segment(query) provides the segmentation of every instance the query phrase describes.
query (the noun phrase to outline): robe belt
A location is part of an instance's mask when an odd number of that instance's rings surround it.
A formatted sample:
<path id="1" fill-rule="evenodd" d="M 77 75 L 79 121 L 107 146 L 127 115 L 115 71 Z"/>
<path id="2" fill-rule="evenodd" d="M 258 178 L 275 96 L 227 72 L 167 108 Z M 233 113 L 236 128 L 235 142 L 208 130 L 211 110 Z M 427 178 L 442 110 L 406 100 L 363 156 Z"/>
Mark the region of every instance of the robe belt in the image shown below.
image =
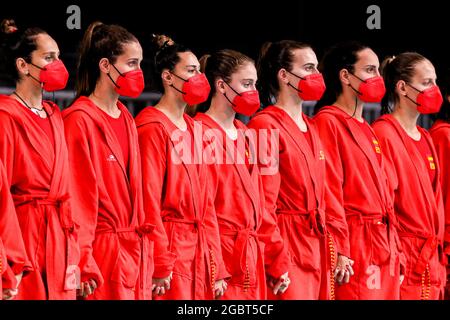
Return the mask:
<path id="1" fill-rule="evenodd" d="M 304 210 L 277 210 L 276 212 L 277 214 L 295 216 L 305 216 L 309 217 L 310 227 L 313 229 L 317 236 L 322 237 L 324 237 L 326 229 L 324 219 L 323 221 L 324 212 L 322 209 L 316 208 L 308 211 Z"/>
<path id="2" fill-rule="evenodd" d="M 176 218 L 168 216 L 162 218 L 163 222 L 168 222 L 182 224 L 193 225 L 197 232 L 198 236 L 197 249 L 195 255 L 195 266 L 201 266 L 201 260 L 205 258 L 208 269 L 208 276 L 214 279 L 215 275 L 212 275 L 212 264 L 215 263 L 211 258 L 207 256 L 208 252 L 207 252 L 206 248 L 209 248 L 207 240 L 205 222 L 201 219 L 195 218 L 197 219 L 189 220 L 180 218 Z M 195 293 L 199 292 L 203 292 L 202 288 L 197 288 L 197 267 L 195 267 L 194 272 L 194 283 Z M 209 295 L 212 297 L 213 293 L 212 290 L 213 290 L 212 286 L 207 286 Z M 208 283 L 210 281 L 205 281 Z"/>
<path id="3" fill-rule="evenodd" d="M 360 224 L 370 223 L 374 223 L 374 221 L 379 220 L 379 222 L 385 223 L 387 226 L 388 238 L 390 254 L 389 259 L 389 266 L 390 276 L 393 277 L 395 276 L 396 262 L 396 258 L 399 254 L 400 242 L 397 231 L 397 219 L 396 219 L 392 208 L 388 209 L 386 214 L 362 214 L 357 211 L 352 211 L 348 210 L 346 216 L 348 219 L 353 217 L 358 219 Z"/>
<path id="4" fill-rule="evenodd" d="M 277 214 L 281 214 L 295 216 L 309 216 L 310 227 L 314 230 L 315 234 L 321 239 L 321 244 L 323 252 L 326 254 L 325 265 L 325 269 L 333 271 L 333 259 L 336 260 L 336 254 L 334 244 L 331 239 L 331 243 L 330 244 L 331 234 L 327 230 L 326 225 L 323 218 L 324 214 L 324 210 L 316 208 L 308 211 L 304 210 L 281 210 L 277 211 Z"/>
<path id="5" fill-rule="evenodd" d="M 258 239 L 258 235 L 256 231 L 250 228 L 238 230 L 222 226 L 220 226 L 220 231 L 221 235 L 231 237 L 235 237 L 235 240 L 233 254 L 233 265 L 232 269 L 234 273 L 237 269 L 239 271 L 239 275 L 245 275 L 248 270 L 247 261 L 247 256 L 250 238 L 254 238 L 256 240 L 258 252 L 258 255 L 262 255 L 262 251 Z"/>
<path id="6" fill-rule="evenodd" d="M 134 226 L 124 227 L 118 228 L 114 226 L 104 226 L 98 227 L 96 231 L 96 235 L 108 233 L 112 233 L 118 235 L 126 233 L 135 233 L 140 237 L 141 252 L 140 273 L 139 277 L 140 281 L 139 285 L 144 295 L 145 299 L 150 299 L 150 293 L 147 293 L 145 290 L 149 281 L 150 281 L 148 273 L 148 258 L 150 254 L 149 243 L 151 239 L 151 235 L 155 227 L 153 224 L 147 223 L 138 226 Z"/>
<path id="7" fill-rule="evenodd" d="M 427 235 L 421 234 L 423 235 L 407 232 L 399 232 L 399 237 L 417 238 L 425 241 L 424 245 L 423 245 L 419 254 L 418 261 L 414 267 L 414 271 L 419 274 L 422 274 L 426 269 L 427 264 L 428 264 L 436 253 L 436 251 L 440 251 L 443 255 L 441 248 L 442 250 L 442 241 L 439 240 L 437 236 L 433 235 Z M 439 256 L 440 260 L 443 258 Z"/>
<path id="8" fill-rule="evenodd" d="M 75 257 L 79 253 L 72 252 L 73 246 L 71 242 L 76 241 L 69 236 L 75 230 L 75 223 L 72 217 L 71 208 L 68 201 L 69 197 L 67 196 L 59 198 L 39 198 L 27 195 L 13 195 L 13 199 L 17 208 L 25 205 L 32 206 L 36 208 L 41 207 L 52 207 L 56 209 L 55 211 L 51 210 L 44 210 L 47 229 L 46 244 L 46 261 L 47 275 L 49 290 L 49 298 L 54 300 L 50 282 L 53 282 L 56 287 L 63 288 L 65 292 L 73 290 L 79 283 L 72 283 L 75 270 L 78 266 L 79 261 L 74 261 Z M 55 252 L 56 242 L 55 237 L 47 236 L 54 232 L 58 220 L 64 232 L 66 240 L 66 251 L 65 262 L 56 258 L 59 252 Z M 65 272 L 57 271 L 58 270 L 66 270 Z M 69 279 L 71 279 L 72 284 L 69 284 Z"/>

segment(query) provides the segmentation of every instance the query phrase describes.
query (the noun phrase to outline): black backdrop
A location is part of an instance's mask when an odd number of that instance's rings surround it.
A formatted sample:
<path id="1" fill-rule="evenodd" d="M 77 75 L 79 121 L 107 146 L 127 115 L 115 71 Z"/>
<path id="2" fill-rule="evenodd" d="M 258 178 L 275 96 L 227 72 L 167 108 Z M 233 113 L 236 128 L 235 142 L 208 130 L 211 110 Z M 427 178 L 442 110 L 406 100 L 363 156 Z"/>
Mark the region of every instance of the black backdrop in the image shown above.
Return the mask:
<path id="1" fill-rule="evenodd" d="M 439 70 L 447 70 L 448 60 L 449 16 L 450 11 L 445 8 L 444 1 L 434 0 L 421 1 L 420 5 L 410 1 L 363 1 L 277 0 L 261 1 L 239 0 L 182 1 L 160 0 L 139 0 L 89 1 L 63 0 L 58 2 L 38 1 L 29 2 L 17 1 L 3 1 L 0 5 L 0 18 L 13 17 L 19 26 L 38 26 L 48 31 L 58 42 L 64 59 L 70 71 L 74 70 L 77 46 L 85 29 L 92 21 L 99 20 L 104 22 L 121 24 L 131 31 L 141 40 L 146 60 L 150 58 L 145 51 L 152 33 L 166 33 L 189 47 L 199 56 L 212 50 L 222 48 L 232 48 L 256 57 L 260 47 L 267 40 L 295 39 L 312 44 L 320 58 L 326 48 L 338 41 L 352 39 L 361 41 L 371 46 L 379 55 L 381 59 L 390 54 L 394 54 L 407 50 L 415 50 L 429 58 Z M 66 26 L 66 21 L 69 16 L 65 11 L 70 4 L 77 4 L 81 10 L 81 30 L 69 30 Z M 381 10 L 381 30 L 369 30 L 365 24 L 369 16 L 366 12 L 368 5 L 377 4 Z"/>

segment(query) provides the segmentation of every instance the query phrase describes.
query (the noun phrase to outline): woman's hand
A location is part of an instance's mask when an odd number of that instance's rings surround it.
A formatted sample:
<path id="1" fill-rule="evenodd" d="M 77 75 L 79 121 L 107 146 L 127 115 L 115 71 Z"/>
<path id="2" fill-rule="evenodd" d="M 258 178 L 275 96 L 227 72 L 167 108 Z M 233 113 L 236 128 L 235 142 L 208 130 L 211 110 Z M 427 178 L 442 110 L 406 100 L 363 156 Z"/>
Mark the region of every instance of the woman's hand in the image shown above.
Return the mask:
<path id="1" fill-rule="evenodd" d="M 352 267 L 354 263 L 354 261 L 347 257 L 342 255 L 339 255 L 335 271 L 334 272 L 335 279 L 338 284 L 342 284 L 349 283 L 350 279 L 350 277 L 354 275 L 354 272 Z"/>
<path id="2" fill-rule="evenodd" d="M 274 295 L 281 294 L 285 292 L 288 288 L 290 283 L 290 280 L 288 276 L 288 272 L 284 273 L 279 279 L 270 279 L 268 283 L 269 286 L 272 290 Z"/>
<path id="3" fill-rule="evenodd" d="M 97 284 L 95 280 L 91 279 L 90 280 L 83 282 L 80 285 L 80 289 L 77 290 L 77 296 L 79 296 L 85 299 L 86 298 L 90 295 L 92 295 L 97 287 Z"/>
<path id="4" fill-rule="evenodd" d="M 216 281 L 214 287 L 215 299 L 218 299 L 223 296 L 225 292 L 227 289 L 227 285 L 226 281 L 222 279 L 223 280 L 220 280 Z"/>
<path id="5" fill-rule="evenodd" d="M 152 293 L 153 297 L 158 296 L 163 296 L 166 292 L 166 291 L 170 289 L 170 283 L 172 279 L 172 271 L 169 276 L 164 278 L 153 278 L 152 281 Z"/>
<path id="6" fill-rule="evenodd" d="M 2 292 L 2 299 L 5 300 L 13 300 L 17 295 L 19 291 L 18 288 L 23 276 L 23 273 L 19 273 L 21 274 L 15 275 L 17 283 L 17 284 L 16 288 L 10 289 L 3 289 Z"/>

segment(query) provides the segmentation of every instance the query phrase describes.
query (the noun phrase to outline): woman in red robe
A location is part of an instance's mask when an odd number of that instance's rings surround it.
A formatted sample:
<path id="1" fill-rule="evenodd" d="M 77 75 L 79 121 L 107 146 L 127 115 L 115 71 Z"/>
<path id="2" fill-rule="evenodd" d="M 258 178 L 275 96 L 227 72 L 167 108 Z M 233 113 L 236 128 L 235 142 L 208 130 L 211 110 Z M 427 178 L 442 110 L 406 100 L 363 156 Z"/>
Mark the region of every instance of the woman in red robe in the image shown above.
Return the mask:
<path id="1" fill-rule="evenodd" d="M 274 296 L 269 292 L 269 297 L 276 299 L 300 299 L 305 300 L 334 299 L 334 270 L 338 261 L 335 252 L 335 241 L 327 226 L 324 197 L 325 161 L 326 155 L 314 124 L 302 111 L 302 105 L 304 100 L 319 100 L 325 88 L 322 76 L 317 70 L 318 61 L 314 52 L 309 45 L 293 41 L 286 40 L 267 44 L 263 47 L 258 64 L 259 85 L 266 108 L 255 116 L 249 123 L 249 127 L 255 129 L 260 133 L 267 130 L 271 133 L 279 132 L 279 146 L 271 146 L 271 152 L 277 152 L 279 159 L 278 168 L 273 172 L 262 176 L 265 193 L 265 208 L 277 219 L 280 230 L 291 256 L 289 274 L 292 282 L 288 291 L 280 296 Z M 267 170 L 267 165 L 262 165 L 260 170 Z"/>
<path id="2" fill-rule="evenodd" d="M 6 68 L 5 73 L 11 76 L 16 83 L 15 92 L 9 96 L 0 96 L 0 126 L 2 130 L 0 137 L 0 158 L 6 169 L 6 185 L 11 191 L 26 250 L 32 269 L 20 283 L 17 299 L 75 299 L 80 273 L 78 268 L 79 258 L 79 249 L 77 239 L 77 225 L 73 217 L 69 189 L 69 180 L 68 157 L 61 114 L 57 105 L 48 101 L 43 101 L 42 90 L 53 91 L 65 88 L 68 77 L 68 73 L 60 59 L 58 45 L 45 31 L 35 28 L 16 30 L 5 36 L 2 56 L 5 60 L 2 66 Z"/>
<path id="3" fill-rule="evenodd" d="M 386 61 L 383 72 L 387 90 L 382 106 L 382 116 L 373 125 L 386 160 L 386 171 L 394 198 L 395 213 L 397 217 L 399 234 L 407 261 L 404 281 L 401 287 L 401 299 L 412 300 L 434 300 L 443 298 L 446 276 L 445 267 L 447 260 L 444 251 L 445 220 L 440 177 L 441 173 L 437 155 L 431 137 L 427 131 L 416 124 L 420 114 L 436 113 L 442 103 L 442 96 L 436 84 L 436 73 L 431 62 L 418 53 L 406 52 Z"/>
<path id="4" fill-rule="evenodd" d="M 222 50 L 201 59 L 202 69 L 213 87 L 210 100 L 200 108 L 206 113 L 197 113 L 195 120 L 202 124 L 205 143 L 205 156 L 212 157 L 208 167 L 216 181 L 210 187 L 219 224 L 221 243 L 225 266 L 231 275 L 224 298 L 231 300 L 264 300 L 267 296 L 266 280 L 274 294 L 282 293 L 286 290 L 290 281 L 287 273 L 290 262 L 288 254 L 274 217 L 265 209 L 263 189 L 260 173 L 254 157 L 258 155 L 252 147 L 257 142 L 251 139 L 250 130 L 241 122 L 235 118 L 236 112 L 249 117 L 260 108 L 259 94 L 256 90 L 257 73 L 252 59 L 238 52 L 231 50 Z"/>
<path id="5" fill-rule="evenodd" d="M 378 139 L 368 123 L 362 118 L 363 104 L 369 102 L 380 102 L 385 92 L 384 82 L 379 73 L 379 61 L 377 56 L 370 48 L 354 42 L 345 42 L 335 46 L 326 53 L 320 64 L 327 88 L 322 98 L 316 106 L 316 115 L 314 119 L 324 148 L 326 167 L 326 188 L 325 197 L 327 218 L 336 222 L 332 231 L 337 243 L 337 251 L 340 256 L 354 261 L 353 270 L 355 275 L 349 279 L 345 275 L 336 288 L 336 299 L 399 299 L 400 275 L 402 271 L 400 267 L 403 257 L 400 253 L 401 248 L 396 229 L 396 220 L 384 166 L 386 161 L 383 155 L 383 149 L 379 147 Z"/>
<path id="6" fill-rule="evenodd" d="M 199 72 L 199 63 L 194 53 L 164 36 L 154 36 L 155 47 L 154 86 L 164 93 L 159 102 L 153 107 L 147 107 L 136 117 L 142 161 L 144 202 L 146 209 L 156 214 L 165 227 L 168 241 L 161 242 L 159 248 L 163 250 L 170 249 L 177 257 L 173 271 L 173 276 L 169 292 L 167 287 L 161 287 L 160 292 L 167 293 L 161 299 L 175 299 L 192 300 L 213 299 L 222 295 L 226 285 L 223 279 L 228 276 L 223 264 L 217 220 L 209 190 L 211 182 L 206 165 L 199 161 L 198 157 L 202 142 L 194 141 L 194 132 L 200 127 L 184 112 L 187 104 L 193 105 L 204 101 L 208 96 L 210 87 L 204 75 Z"/>
<path id="7" fill-rule="evenodd" d="M 118 300 L 151 299 L 153 288 L 169 281 L 174 257 L 168 252 L 162 257 L 153 257 L 153 243 L 159 241 L 159 235 L 166 236 L 157 230 L 163 226 L 153 219 L 153 212 L 144 209 L 142 199 L 142 177 L 137 130 L 131 115 L 123 104 L 118 100 L 119 96 L 138 97 L 144 88 L 144 82 L 140 64 L 142 60 L 142 49 L 137 39 L 125 29 L 116 25 L 106 25 L 98 22 L 90 25 L 83 38 L 76 85 L 78 98 L 63 114 L 72 176 L 71 194 L 80 213 L 80 248 L 85 257 L 92 257 L 92 259 L 82 259 L 80 265 L 83 275 L 82 282 L 89 284 L 89 278 L 95 282 L 85 287 L 84 293 L 89 294 L 95 289 L 88 299 L 103 300 Z M 164 278 L 152 280 L 153 271 L 156 264 Z"/>

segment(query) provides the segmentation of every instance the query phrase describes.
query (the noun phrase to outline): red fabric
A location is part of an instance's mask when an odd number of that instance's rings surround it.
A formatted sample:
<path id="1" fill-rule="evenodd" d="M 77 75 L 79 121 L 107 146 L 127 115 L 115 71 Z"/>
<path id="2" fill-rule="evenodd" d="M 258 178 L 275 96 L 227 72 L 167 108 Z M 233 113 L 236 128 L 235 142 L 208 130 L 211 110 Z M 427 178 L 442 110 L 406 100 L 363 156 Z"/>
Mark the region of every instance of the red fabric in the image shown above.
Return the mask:
<path id="1" fill-rule="evenodd" d="M 365 135 L 369 141 L 373 146 L 373 149 L 377 157 L 379 163 L 381 164 L 381 149 L 379 145 L 379 142 L 375 136 L 370 126 L 365 120 L 362 122 L 358 121 L 355 117 L 354 120 L 361 128 Z"/>
<path id="2" fill-rule="evenodd" d="M 309 129 L 305 132 L 301 132 L 303 133 L 306 140 L 308 144 L 312 151 L 313 147 L 313 143 L 310 129 L 308 128 Z"/>
<path id="3" fill-rule="evenodd" d="M 2 162 L 0 160 L 0 295 L 2 290 L 2 289 L 11 288 L 15 288 L 17 285 L 15 275 L 23 272 L 30 271 L 30 265 L 28 260 L 26 251 L 21 234 L 20 228 L 15 211 L 14 204 L 9 190 L 9 186 Z"/>
<path id="4" fill-rule="evenodd" d="M 124 161 L 124 163 L 128 172 L 129 162 L 129 141 L 127 129 L 127 124 L 124 116 L 121 112 L 121 115 L 117 119 L 110 116 L 106 114 L 113 131 L 115 133 L 116 137 L 118 140 L 121 148 L 122 154 Z"/>
<path id="5" fill-rule="evenodd" d="M 433 158 L 432 152 L 430 146 L 425 138 L 421 137 L 422 138 L 418 141 L 412 139 L 418 150 L 428 170 L 429 175 L 431 183 L 433 184 L 436 177 L 436 166 L 435 161 L 438 161 Z"/>
<path id="6" fill-rule="evenodd" d="M 328 226 L 337 243 L 337 251 L 355 261 L 353 268 L 355 273 L 348 284 L 337 286 L 336 291 L 336 299 L 399 299 L 399 290 L 400 262 L 404 259 L 399 253 L 401 247 L 396 230 L 396 221 L 393 209 L 392 199 L 387 186 L 387 178 L 383 169 L 384 165 L 383 158 L 380 165 L 373 149 L 373 145 L 367 138 L 362 128 L 348 114 L 333 105 L 322 108 L 314 119 L 325 150 L 326 166 L 326 191 L 325 195 L 327 218 L 335 223 Z"/>
<path id="7" fill-rule="evenodd" d="M 173 277 L 170 291 L 160 299 L 213 299 L 212 287 L 214 280 L 221 279 L 228 277 L 223 262 L 217 220 L 209 190 L 211 181 L 207 171 L 207 166 L 203 164 L 198 164 L 188 159 L 191 147 L 185 139 L 181 142 L 182 133 L 163 112 L 153 107 L 147 107 L 137 116 L 136 120 L 142 157 L 145 205 L 149 212 L 155 212 L 164 223 L 168 241 L 161 241 L 155 251 L 155 255 L 170 249 L 177 257 L 173 271 Z M 192 139 L 194 127 L 194 121 L 185 114 L 185 120 Z M 195 145 L 197 151 L 201 145 L 201 139 L 199 145 Z M 181 158 L 180 152 L 186 157 Z"/>
<path id="8" fill-rule="evenodd" d="M 69 184 L 68 155 L 63 132 L 63 123 L 58 106 L 48 102 L 44 103 L 44 108 L 52 115 L 49 119 L 55 134 L 55 149 L 42 129 L 33 118 L 32 114 L 15 100 L 7 96 L 0 96 L 0 126 L 2 130 L 0 137 L 0 157 L 6 169 L 7 181 L 13 197 L 17 215 L 26 249 L 33 269 L 20 283 L 18 299 L 75 299 L 76 290 L 77 266 L 79 262 L 79 252 L 77 238 L 77 226 L 72 215 L 72 203 L 69 198 Z"/>
<path id="9" fill-rule="evenodd" d="M 266 210 L 278 221 L 278 225 L 291 257 L 289 272 L 291 283 L 287 291 L 282 296 L 275 296 L 269 291 L 269 299 L 324 299 L 329 298 L 328 282 L 329 272 L 327 230 L 325 223 L 324 181 L 325 175 L 325 155 L 314 124 L 304 115 L 304 119 L 311 133 L 312 143 L 312 149 L 308 144 L 307 140 L 297 125 L 285 111 L 275 106 L 269 106 L 255 116 L 248 124 L 249 128 L 257 130 L 259 139 L 258 146 L 262 146 L 267 142 L 271 150 L 270 154 L 279 154 L 279 167 L 272 172 L 264 174 L 264 170 L 271 165 L 264 165 L 263 159 L 259 160 L 264 189 Z M 276 139 L 260 136 L 269 129 L 272 134 L 279 131 L 279 147 L 274 144 Z"/>
<path id="10" fill-rule="evenodd" d="M 55 142 L 54 138 L 54 135 L 48 115 L 46 118 L 42 118 L 38 115 L 37 115 L 30 111 L 32 113 L 32 117 L 42 129 L 45 133 L 46 135 L 49 139 L 53 147 L 53 151 L 54 149 Z"/>
<path id="11" fill-rule="evenodd" d="M 153 270 L 153 240 L 157 241 L 152 232 L 155 226 L 150 219 L 146 219 L 142 201 L 142 180 L 137 132 L 132 116 L 120 101 L 117 105 L 124 117 L 128 134 L 128 143 L 130 147 L 129 172 L 128 176 L 122 153 L 120 144 L 104 112 L 87 97 L 79 97 L 63 114 L 72 175 L 72 184 L 71 193 L 80 215 L 80 247 L 83 257 L 80 263 L 82 282 L 92 278 L 100 285 L 89 299 L 127 300 L 140 299 L 151 299 L 151 277 Z"/>
<path id="12" fill-rule="evenodd" d="M 445 229 L 444 238 L 445 252 L 449 257 L 450 253 L 450 157 L 448 156 L 450 152 L 450 124 L 442 121 L 436 121 L 430 131 L 436 150 L 441 171 L 441 181 L 445 213 Z"/>
<path id="13" fill-rule="evenodd" d="M 245 138 L 246 126 L 241 122 L 235 119 L 235 125 L 238 130 L 238 139 L 231 141 L 227 136 L 225 132 L 212 118 L 205 114 L 199 113 L 194 119 L 202 123 L 205 137 L 205 149 L 221 151 L 223 155 L 222 160 L 211 163 L 208 167 L 215 181 L 210 188 L 212 193 L 220 231 L 223 256 L 226 268 L 232 276 L 228 283 L 228 288 L 223 299 L 236 300 L 257 300 L 266 299 L 266 272 L 272 277 L 277 279 L 289 270 L 290 260 L 278 227 L 272 215 L 265 210 L 262 181 L 256 163 L 250 163 L 249 159 L 250 155 L 245 154 L 250 151 Z M 226 162 L 227 154 L 235 161 Z M 249 170 L 250 166 L 254 167 Z"/>
<path id="14" fill-rule="evenodd" d="M 443 251 L 444 229 L 444 214 L 440 181 L 436 178 L 433 185 L 429 179 L 428 168 L 413 141 L 407 134 L 396 119 L 391 115 L 385 115 L 378 119 L 373 125 L 382 146 L 386 161 L 386 171 L 391 191 L 394 195 L 395 209 L 399 224 L 398 230 L 407 260 L 405 275 L 405 279 L 402 285 L 401 294 L 401 299 L 420 299 L 422 291 L 426 289 L 428 280 L 425 276 L 425 288 L 422 284 L 422 276 L 429 265 L 431 281 L 431 299 L 438 299 L 443 292 L 445 281 L 445 272 Z M 427 142 L 432 152 L 433 158 L 437 158 L 429 133 L 425 130 L 418 127 L 423 139 Z M 436 161 L 436 175 L 440 178 L 440 169 Z"/>

